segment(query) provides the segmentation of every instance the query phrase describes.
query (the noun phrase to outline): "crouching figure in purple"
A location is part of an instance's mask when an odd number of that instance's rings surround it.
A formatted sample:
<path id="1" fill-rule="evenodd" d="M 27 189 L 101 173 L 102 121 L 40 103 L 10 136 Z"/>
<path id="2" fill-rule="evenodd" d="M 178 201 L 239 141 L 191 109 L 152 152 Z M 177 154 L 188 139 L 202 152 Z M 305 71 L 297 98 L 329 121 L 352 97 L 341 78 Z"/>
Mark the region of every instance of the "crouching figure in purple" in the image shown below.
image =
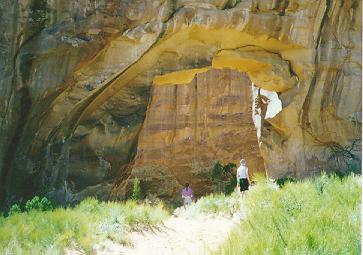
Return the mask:
<path id="1" fill-rule="evenodd" d="M 181 193 L 183 200 L 184 207 L 191 204 L 192 202 L 193 192 L 191 188 L 189 187 L 189 183 L 186 183 L 184 188 L 183 188 Z"/>

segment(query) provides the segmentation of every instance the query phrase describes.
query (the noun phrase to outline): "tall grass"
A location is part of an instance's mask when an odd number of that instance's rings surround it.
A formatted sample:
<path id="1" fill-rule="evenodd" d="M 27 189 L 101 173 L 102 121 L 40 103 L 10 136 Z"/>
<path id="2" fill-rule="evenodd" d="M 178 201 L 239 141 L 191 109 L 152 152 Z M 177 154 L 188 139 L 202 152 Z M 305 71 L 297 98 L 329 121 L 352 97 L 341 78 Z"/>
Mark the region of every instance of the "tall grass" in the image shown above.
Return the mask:
<path id="1" fill-rule="evenodd" d="M 174 214 L 181 216 L 190 217 L 200 216 L 207 215 L 215 215 L 222 214 L 225 216 L 231 216 L 235 213 L 239 211 L 242 205 L 240 196 L 237 192 L 233 192 L 233 193 L 229 195 L 221 194 L 212 194 L 202 197 L 195 202 L 185 208 L 181 207 L 175 210 Z"/>
<path id="2" fill-rule="evenodd" d="M 259 183 L 250 190 L 244 201 L 247 218 L 240 223 L 232 232 L 227 242 L 219 248 L 216 254 L 238 255 L 245 254 L 360 254 L 361 248 L 360 236 L 361 224 L 361 178 L 356 176 L 349 176 L 341 179 L 324 175 L 314 180 L 286 184 L 282 189 L 269 182 Z"/>
<path id="3" fill-rule="evenodd" d="M 88 253 L 92 251 L 92 248 L 95 243 L 108 238 L 117 242 L 124 243 L 128 242 L 127 234 L 128 230 L 143 228 L 162 222 L 168 215 L 162 204 L 156 206 L 152 206 L 144 204 L 139 204 L 133 201 L 129 201 L 124 203 L 108 202 L 100 202 L 93 198 L 88 198 L 74 208 L 61 208 L 50 211 L 43 212 L 34 210 L 27 213 L 16 213 L 7 218 L 0 216 L 0 254 L 63 254 L 66 247 L 71 249 L 82 250 Z"/>

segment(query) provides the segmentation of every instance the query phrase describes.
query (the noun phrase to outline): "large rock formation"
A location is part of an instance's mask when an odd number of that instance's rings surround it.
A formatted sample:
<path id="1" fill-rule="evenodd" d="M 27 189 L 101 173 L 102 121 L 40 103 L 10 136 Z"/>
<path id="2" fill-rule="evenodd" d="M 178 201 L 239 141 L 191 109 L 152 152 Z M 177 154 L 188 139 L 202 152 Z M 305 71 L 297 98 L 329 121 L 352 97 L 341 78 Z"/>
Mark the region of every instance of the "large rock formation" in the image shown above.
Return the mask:
<path id="1" fill-rule="evenodd" d="M 13 201 L 25 199 L 40 191 L 64 202 L 70 202 L 95 193 L 107 199 L 112 189 L 115 194 L 122 194 L 118 190 L 131 175 L 133 160 L 138 150 L 138 140 L 150 98 L 151 84 L 187 84 L 209 68 L 220 69 L 227 68 L 246 73 L 256 87 L 276 93 L 283 104 L 281 111 L 273 116 L 265 117 L 266 110 L 260 110 L 259 145 L 266 173 L 273 178 L 289 175 L 299 178 L 317 173 L 323 169 L 327 171 L 346 168 L 350 157 L 360 158 L 361 122 L 361 1 L 325 0 L 241 0 L 198 1 L 176 0 L 95 1 L 91 0 L 57 1 L 34 0 L 14 1 L 5 0 L 0 2 L 0 95 L 1 99 L 0 150 L 0 204 L 7 206 Z"/>
<path id="2" fill-rule="evenodd" d="M 166 169 L 174 178 L 174 183 L 182 184 L 187 182 L 191 183 L 196 193 L 200 195 L 210 190 L 210 167 L 213 162 L 219 160 L 226 164 L 231 162 L 238 165 L 242 156 L 246 159 L 251 173 L 257 172 L 264 173 L 263 161 L 260 155 L 256 131 L 252 116 L 252 85 L 247 75 L 228 69 L 213 69 L 196 75 L 192 82 L 187 84 L 171 85 L 154 85 L 152 89 L 152 95 L 143 126 L 139 136 L 137 154 L 130 177 L 139 177 L 145 189 L 155 193 L 159 192 L 160 186 L 154 190 L 148 189 L 148 183 L 157 183 L 163 187 L 170 182 L 170 178 L 163 181 L 153 181 L 158 176 L 153 169 Z M 147 179 L 144 175 L 150 175 Z"/>

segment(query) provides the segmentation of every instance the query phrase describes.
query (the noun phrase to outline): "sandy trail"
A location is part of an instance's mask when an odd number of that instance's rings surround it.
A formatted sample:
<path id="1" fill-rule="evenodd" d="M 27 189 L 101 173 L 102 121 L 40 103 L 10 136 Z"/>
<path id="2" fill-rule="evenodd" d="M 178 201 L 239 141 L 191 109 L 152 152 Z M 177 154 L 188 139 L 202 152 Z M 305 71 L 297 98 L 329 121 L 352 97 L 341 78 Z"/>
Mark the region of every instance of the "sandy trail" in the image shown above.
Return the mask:
<path id="1" fill-rule="evenodd" d="M 241 212 L 230 217 L 220 215 L 218 216 L 200 215 L 196 218 L 181 216 L 174 216 L 167 220 L 162 227 L 156 230 L 150 230 L 143 232 L 134 232 L 129 235 L 134 247 L 128 247 L 117 244 L 111 242 L 105 243 L 97 249 L 97 254 L 114 254 L 137 255 L 200 255 L 209 254 L 214 250 L 228 238 L 228 234 L 232 228 L 244 216 Z"/>

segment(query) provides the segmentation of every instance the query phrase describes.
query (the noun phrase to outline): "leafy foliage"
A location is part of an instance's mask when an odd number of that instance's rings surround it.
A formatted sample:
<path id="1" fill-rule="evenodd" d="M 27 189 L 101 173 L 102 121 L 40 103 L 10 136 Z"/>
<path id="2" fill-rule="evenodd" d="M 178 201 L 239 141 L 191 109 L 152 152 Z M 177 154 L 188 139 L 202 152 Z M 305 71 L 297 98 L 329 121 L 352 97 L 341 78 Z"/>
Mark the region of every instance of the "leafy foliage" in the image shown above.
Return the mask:
<path id="1" fill-rule="evenodd" d="M 211 178 L 214 183 L 220 186 L 223 186 L 222 189 L 225 194 L 230 194 L 233 192 L 236 185 L 236 178 L 234 174 L 233 175 L 232 170 L 236 168 L 236 164 L 230 162 L 225 165 L 224 165 L 218 161 L 216 162 L 215 162 L 212 168 Z"/>
<path id="2" fill-rule="evenodd" d="M 232 163 L 231 162 L 227 163 L 227 164 L 223 166 L 223 169 L 225 173 L 229 173 L 234 169 L 237 167 L 235 163 Z"/>
<path id="3" fill-rule="evenodd" d="M 224 172 L 223 170 L 224 170 L 223 166 L 219 161 L 215 163 L 212 168 L 212 179 L 214 180 L 220 177 L 221 177 Z"/>
<path id="4" fill-rule="evenodd" d="M 9 210 L 8 214 L 9 216 L 13 215 L 17 213 L 21 213 L 22 212 L 21 207 L 17 204 L 13 204 Z"/>
<path id="5" fill-rule="evenodd" d="M 27 201 L 25 205 L 25 211 L 37 210 L 42 211 L 48 211 L 53 209 L 53 206 L 51 202 L 45 197 L 44 197 L 40 199 L 37 195 L 30 200 Z"/>
<path id="6" fill-rule="evenodd" d="M 285 176 L 285 177 L 277 179 L 274 181 L 280 188 L 284 186 L 287 183 L 295 182 L 296 180 L 290 177 Z"/>
<path id="7" fill-rule="evenodd" d="M 13 204 L 9 210 L 8 215 L 10 216 L 16 214 L 16 213 L 29 212 L 33 210 L 42 211 L 46 211 L 53 210 L 54 208 L 52 204 L 46 197 L 41 198 L 38 196 L 36 196 L 32 198 L 33 199 L 27 201 L 24 207 L 24 210 L 22 210 L 22 206 L 18 204 Z"/>
<path id="8" fill-rule="evenodd" d="M 237 181 L 235 177 L 234 177 L 230 179 L 225 186 L 225 194 L 227 195 L 231 195 L 229 194 L 233 193 L 234 190 L 236 186 L 236 181 Z"/>
<path id="9" fill-rule="evenodd" d="M 140 200 L 141 198 L 141 191 L 140 182 L 138 178 L 137 177 L 134 179 L 133 188 L 132 194 L 130 198 L 132 200 Z"/>

